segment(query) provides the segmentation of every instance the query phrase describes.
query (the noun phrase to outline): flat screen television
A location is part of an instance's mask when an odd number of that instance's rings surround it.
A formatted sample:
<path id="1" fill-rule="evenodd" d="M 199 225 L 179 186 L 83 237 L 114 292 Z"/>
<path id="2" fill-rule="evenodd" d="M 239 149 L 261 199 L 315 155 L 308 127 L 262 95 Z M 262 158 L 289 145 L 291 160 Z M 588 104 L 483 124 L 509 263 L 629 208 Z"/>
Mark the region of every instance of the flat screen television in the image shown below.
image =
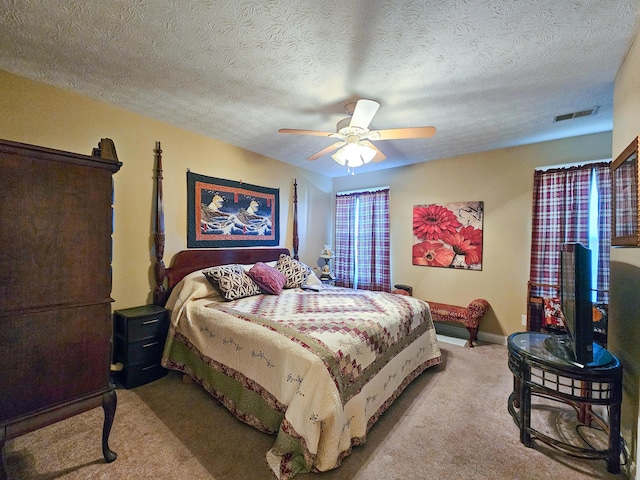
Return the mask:
<path id="1" fill-rule="evenodd" d="M 568 333 L 568 342 L 574 357 L 575 363 L 584 366 L 593 362 L 593 318 L 591 294 L 591 251 L 580 243 L 564 243 L 561 248 L 561 307 Z"/>

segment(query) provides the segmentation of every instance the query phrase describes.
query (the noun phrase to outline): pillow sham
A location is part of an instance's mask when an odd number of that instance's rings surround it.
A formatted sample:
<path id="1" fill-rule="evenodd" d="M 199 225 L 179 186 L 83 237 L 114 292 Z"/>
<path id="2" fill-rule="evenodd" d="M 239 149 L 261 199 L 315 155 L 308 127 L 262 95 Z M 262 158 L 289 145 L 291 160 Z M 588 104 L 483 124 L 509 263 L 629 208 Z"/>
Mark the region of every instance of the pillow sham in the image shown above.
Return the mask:
<path id="1" fill-rule="evenodd" d="M 268 265 L 262 262 L 256 262 L 251 268 L 247 273 L 247 274 L 263 291 L 270 294 L 279 295 L 282 291 L 287 281 L 287 279 L 285 275 L 275 268 Z"/>
<path id="2" fill-rule="evenodd" d="M 311 272 L 311 269 L 306 265 L 285 254 L 281 254 L 276 264 L 275 268 L 285 275 L 287 281 L 283 288 L 289 289 L 292 288 L 298 288 L 302 286 Z"/>
<path id="3" fill-rule="evenodd" d="M 237 299 L 260 294 L 262 289 L 251 279 L 240 265 L 232 264 L 213 267 L 203 271 L 203 273 L 207 279 L 220 293 L 224 299 L 229 301 Z"/>

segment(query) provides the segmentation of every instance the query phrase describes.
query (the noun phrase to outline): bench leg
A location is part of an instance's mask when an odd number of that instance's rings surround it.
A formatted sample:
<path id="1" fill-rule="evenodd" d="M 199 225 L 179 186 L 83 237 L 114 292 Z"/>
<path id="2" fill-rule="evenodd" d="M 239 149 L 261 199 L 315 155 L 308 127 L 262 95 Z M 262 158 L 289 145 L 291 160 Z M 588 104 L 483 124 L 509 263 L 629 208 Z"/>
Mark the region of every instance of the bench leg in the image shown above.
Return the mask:
<path id="1" fill-rule="evenodd" d="M 469 332 L 469 346 L 470 348 L 474 348 L 473 339 L 477 340 L 477 334 L 478 328 L 476 327 L 466 327 Z"/>

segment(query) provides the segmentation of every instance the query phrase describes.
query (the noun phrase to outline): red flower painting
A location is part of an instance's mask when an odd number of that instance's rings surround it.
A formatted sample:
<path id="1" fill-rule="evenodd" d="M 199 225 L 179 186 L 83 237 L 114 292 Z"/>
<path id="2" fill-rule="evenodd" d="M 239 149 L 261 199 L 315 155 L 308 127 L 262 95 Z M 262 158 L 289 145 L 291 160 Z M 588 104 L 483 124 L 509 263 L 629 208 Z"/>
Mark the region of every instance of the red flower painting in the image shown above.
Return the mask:
<path id="1" fill-rule="evenodd" d="M 413 246 L 413 265 L 421 265 L 443 267 L 448 267 L 451 263 L 455 255 L 455 253 L 450 249 L 445 247 L 439 242 L 424 241 Z"/>
<path id="2" fill-rule="evenodd" d="M 413 264 L 417 265 L 475 270 L 482 270 L 483 230 L 483 202 L 461 202 L 441 205 L 437 204 L 427 205 L 415 205 L 413 211 L 413 227 L 414 243 L 412 251 Z"/>
<path id="3" fill-rule="evenodd" d="M 414 207 L 413 216 L 413 231 L 415 236 L 421 239 L 430 240 L 440 240 L 444 235 L 455 232 L 457 228 L 462 227 L 462 225 L 451 210 L 439 205 L 418 206 Z"/>

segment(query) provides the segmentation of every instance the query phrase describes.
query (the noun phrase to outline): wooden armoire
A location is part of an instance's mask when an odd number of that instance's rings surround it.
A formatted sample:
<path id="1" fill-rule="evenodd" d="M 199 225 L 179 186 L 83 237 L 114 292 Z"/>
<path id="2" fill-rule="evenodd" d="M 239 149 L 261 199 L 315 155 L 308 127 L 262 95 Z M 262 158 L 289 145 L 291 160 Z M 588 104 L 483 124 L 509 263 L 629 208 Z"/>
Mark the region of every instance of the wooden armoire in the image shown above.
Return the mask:
<path id="1" fill-rule="evenodd" d="M 107 462 L 115 460 L 116 454 L 109 449 L 108 440 L 116 409 L 116 395 L 110 379 L 112 322 L 111 315 L 111 287 L 113 175 L 121 166 L 111 139 L 102 139 L 90 156 L 0 140 L 0 455 L 7 440 L 102 405 L 105 415 L 102 436 L 102 452 Z M 0 479 L 6 478 L 4 458 L 0 456 Z"/>

